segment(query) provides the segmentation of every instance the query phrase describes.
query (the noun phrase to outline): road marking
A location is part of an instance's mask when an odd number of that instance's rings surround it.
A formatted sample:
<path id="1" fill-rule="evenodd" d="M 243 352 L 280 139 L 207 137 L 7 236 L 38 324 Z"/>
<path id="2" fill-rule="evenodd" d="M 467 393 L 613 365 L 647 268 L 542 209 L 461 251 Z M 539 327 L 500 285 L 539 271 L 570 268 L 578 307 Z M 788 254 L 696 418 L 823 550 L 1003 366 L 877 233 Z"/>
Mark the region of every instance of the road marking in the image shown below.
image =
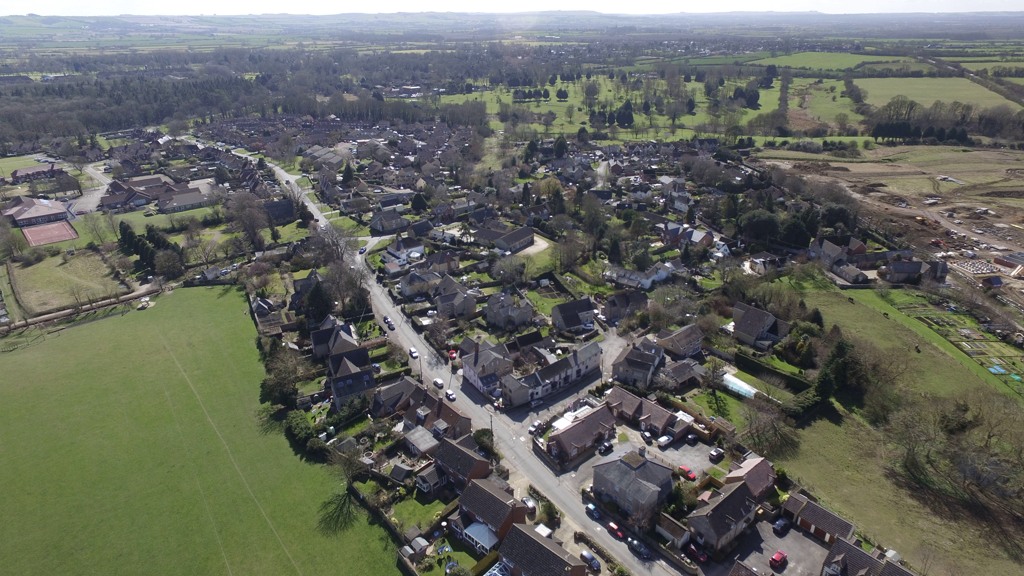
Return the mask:
<path id="1" fill-rule="evenodd" d="M 220 431 L 212 419 L 194 385 L 168 344 L 162 334 L 161 339 L 164 347 L 188 385 L 200 406 L 208 422 L 220 440 L 232 464 L 253 501 L 263 516 L 266 522 L 278 541 L 280 546 L 298 574 L 303 575 L 301 570 L 285 545 L 280 535 L 273 524 L 262 505 L 256 496 L 236 461 L 230 448 Z"/>

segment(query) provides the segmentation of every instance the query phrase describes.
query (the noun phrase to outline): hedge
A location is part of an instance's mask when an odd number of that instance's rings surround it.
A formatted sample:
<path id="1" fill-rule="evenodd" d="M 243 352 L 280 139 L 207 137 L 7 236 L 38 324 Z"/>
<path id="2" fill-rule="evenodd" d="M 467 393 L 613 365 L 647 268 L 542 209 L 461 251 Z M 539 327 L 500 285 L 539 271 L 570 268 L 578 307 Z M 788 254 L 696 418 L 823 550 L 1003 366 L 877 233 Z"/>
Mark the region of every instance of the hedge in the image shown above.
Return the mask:
<path id="1" fill-rule="evenodd" d="M 798 394 L 812 388 L 812 384 L 802 377 L 797 375 L 791 374 L 769 365 L 763 363 L 741 351 L 737 350 L 734 356 L 735 365 L 741 370 L 759 378 L 770 377 L 776 377 L 784 383 L 786 388 L 795 393 Z"/>

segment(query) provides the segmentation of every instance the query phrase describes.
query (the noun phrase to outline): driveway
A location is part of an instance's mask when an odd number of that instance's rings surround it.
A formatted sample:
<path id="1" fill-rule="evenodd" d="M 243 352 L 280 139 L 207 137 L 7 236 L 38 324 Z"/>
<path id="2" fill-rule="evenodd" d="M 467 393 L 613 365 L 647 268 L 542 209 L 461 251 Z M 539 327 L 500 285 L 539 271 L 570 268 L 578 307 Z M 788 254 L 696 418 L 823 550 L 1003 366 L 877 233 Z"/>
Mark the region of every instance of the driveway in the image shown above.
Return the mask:
<path id="1" fill-rule="evenodd" d="M 83 190 L 82 196 L 74 201 L 71 209 L 76 212 L 80 211 L 85 212 L 91 212 L 96 210 L 99 205 L 100 199 L 112 179 L 102 171 L 106 162 L 97 162 L 83 167 L 83 171 L 100 184 L 99 186 Z"/>
<path id="2" fill-rule="evenodd" d="M 771 523 L 766 520 L 754 524 L 740 536 L 740 543 L 730 556 L 728 562 L 708 564 L 704 568 L 705 576 L 726 576 L 734 561 L 739 560 L 763 574 L 781 574 L 785 576 L 819 576 L 829 548 L 824 544 L 800 530 L 793 528 L 782 538 L 774 534 Z M 788 555 L 788 563 L 783 571 L 775 571 L 769 567 L 769 558 L 778 550 L 784 550 Z"/>

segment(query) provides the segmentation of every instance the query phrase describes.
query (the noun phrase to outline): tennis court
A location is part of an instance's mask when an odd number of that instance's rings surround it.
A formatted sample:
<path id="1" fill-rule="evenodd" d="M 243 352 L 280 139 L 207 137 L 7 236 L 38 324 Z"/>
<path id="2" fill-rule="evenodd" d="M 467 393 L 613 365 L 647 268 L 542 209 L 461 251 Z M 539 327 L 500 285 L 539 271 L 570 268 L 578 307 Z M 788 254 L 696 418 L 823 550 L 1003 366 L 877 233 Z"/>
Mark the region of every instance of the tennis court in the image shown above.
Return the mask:
<path id="1" fill-rule="evenodd" d="M 66 221 L 60 221 L 56 222 L 43 224 L 22 228 L 22 231 L 27 241 L 30 246 L 38 246 L 50 244 L 78 238 L 78 234 L 72 225 Z"/>

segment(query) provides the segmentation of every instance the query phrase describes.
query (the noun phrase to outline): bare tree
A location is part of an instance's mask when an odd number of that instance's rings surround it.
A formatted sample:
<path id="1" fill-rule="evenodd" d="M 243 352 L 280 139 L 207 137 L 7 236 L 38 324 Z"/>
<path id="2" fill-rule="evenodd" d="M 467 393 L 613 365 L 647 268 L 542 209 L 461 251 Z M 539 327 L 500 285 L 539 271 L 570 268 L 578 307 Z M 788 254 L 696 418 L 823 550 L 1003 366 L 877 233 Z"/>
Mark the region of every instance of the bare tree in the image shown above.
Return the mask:
<path id="1" fill-rule="evenodd" d="M 81 217 L 81 221 L 89 232 L 96 240 L 98 244 L 104 244 L 106 241 L 106 227 L 100 214 L 94 212 L 85 215 Z"/>
<path id="2" fill-rule="evenodd" d="M 777 402 L 760 398 L 754 398 L 744 403 L 743 411 L 747 422 L 747 428 L 743 433 L 742 438 L 746 445 L 760 454 L 773 457 L 793 455 L 799 448 L 799 437 L 796 430 L 787 424 L 783 413 Z"/>

